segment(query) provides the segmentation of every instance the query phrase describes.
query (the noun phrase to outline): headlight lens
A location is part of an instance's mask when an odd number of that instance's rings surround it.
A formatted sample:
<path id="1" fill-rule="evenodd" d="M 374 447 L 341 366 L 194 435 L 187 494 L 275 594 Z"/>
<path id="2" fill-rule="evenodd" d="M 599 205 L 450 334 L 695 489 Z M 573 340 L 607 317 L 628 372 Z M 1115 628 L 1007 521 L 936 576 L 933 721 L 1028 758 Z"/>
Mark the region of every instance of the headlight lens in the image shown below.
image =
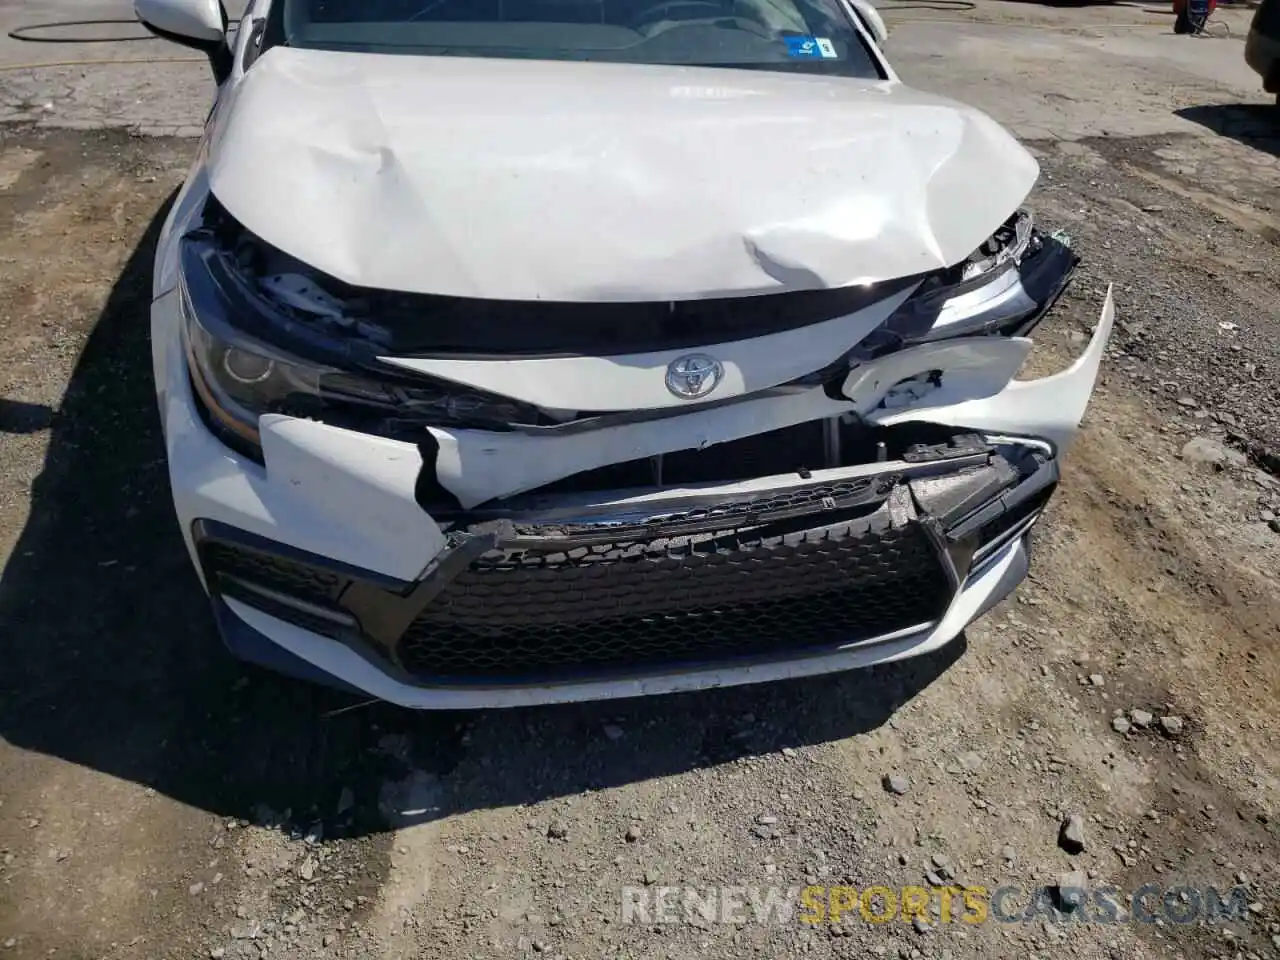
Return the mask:
<path id="1" fill-rule="evenodd" d="M 192 382 L 211 429 L 232 448 L 261 460 L 258 419 L 268 412 L 321 420 L 339 426 L 413 441 L 421 438 L 426 425 L 505 430 L 517 424 L 538 424 L 545 420 L 536 409 L 499 397 L 435 380 L 375 370 L 377 362 L 367 348 L 363 354 L 336 334 L 274 312 L 273 307 L 254 298 L 229 269 L 212 243 L 195 236 L 184 240 L 179 292 L 184 342 Z M 292 338 L 311 353 L 329 358 L 333 362 L 304 358 L 272 341 Z"/>
<path id="2" fill-rule="evenodd" d="M 202 319 L 193 303 L 184 279 L 180 291 L 184 341 L 193 386 L 215 431 L 234 447 L 251 453 L 261 446 L 257 419 L 264 413 L 281 412 L 301 406 L 320 396 L 320 377 L 329 371 L 303 362 L 239 332 L 219 320 L 213 312 L 207 311 Z"/>

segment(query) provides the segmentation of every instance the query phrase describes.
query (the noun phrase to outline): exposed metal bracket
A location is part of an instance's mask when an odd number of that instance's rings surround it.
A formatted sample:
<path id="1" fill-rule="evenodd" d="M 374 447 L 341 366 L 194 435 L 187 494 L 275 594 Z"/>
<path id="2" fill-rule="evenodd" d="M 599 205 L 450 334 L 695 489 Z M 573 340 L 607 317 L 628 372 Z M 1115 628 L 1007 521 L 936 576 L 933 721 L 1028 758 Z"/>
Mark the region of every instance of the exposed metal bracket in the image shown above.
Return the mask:
<path id="1" fill-rule="evenodd" d="M 841 446 L 841 416 L 827 418 L 823 424 L 824 432 L 823 436 L 825 463 L 828 468 L 837 468 L 841 466 L 842 451 Z"/>

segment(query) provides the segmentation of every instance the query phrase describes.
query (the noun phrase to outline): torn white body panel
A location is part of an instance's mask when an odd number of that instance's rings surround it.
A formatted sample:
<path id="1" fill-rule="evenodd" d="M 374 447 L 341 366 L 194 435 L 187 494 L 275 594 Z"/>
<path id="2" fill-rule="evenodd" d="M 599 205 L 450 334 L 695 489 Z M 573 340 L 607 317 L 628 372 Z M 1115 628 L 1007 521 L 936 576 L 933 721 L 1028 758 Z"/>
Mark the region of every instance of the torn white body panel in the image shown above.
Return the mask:
<path id="1" fill-rule="evenodd" d="M 503 433 L 429 428 L 439 447 L 435 469 L 440 483 L 466 508 L 533 489 L 586 470 L 678 450 L 698 449 L 788 426 L 839 415 L 852 409 L 846 401 L 830 399 L 820 387 L 791 393 L 752 399 L 672 417 L 567 433 Z"/>
<path id="2" fill-rule="evenodd" d="M 420 453 L 413 445 L 314 422 L 269 414 L 260 420 L 264 458 L 273 482 L 291 487 L 296 505 L 312 510 L 318 516 L 331 512 L 335 504 L 345 504 L 351 512 L 342 548 L 351 563 L 394 575 L 413 569 L 415 575 L 445 544 L 444 536 L 411 495 L 423 465 Z M 386 556 L 386 543 L 413 544 L 407 554 Z"/>
<path id="3" fill-rule="evenodd" d="M 383 362 L 545 408 L 562 410 L 603 412 L 692 406 L 692 401 L 674 395 L 665 385 L 667 366 L 689 350 L 668 350 L 643 354 L 541 358 L 511 358 L 503 361 L 439 358 L 380 358 Z M 712 402 L 755 393 L 800 378 L 835 362 L 889 316 L 915 288 L 910 286 L 847 316 L 757 338 L 697 347 L 699 353 L 711 354 L 723 369 L 723 379 L 703 402 Z"/>
<path id="4" fill-rule="evenodd" d="M 198 520 L 220 522 L 308 553 L 334 558 L 391 577 L 408 580 L 418 575 L 445 544 L 440 529 L 414 499 L 415 483 L 423 464 L 416 446 L 346 431 L 317 422 L 281 417 L 262 417 L 265 468 L 234 455 L 213 437 L 199 418 L 176 330 L 177 296 L 174 291 L 152 304 L 152 348 L 165 359 L 155 369 L 164 376 L 162 413 L 175 504 L 184 536 L 194 556 L 191 525 Z"/>
<path id="5" fill-rule="evenodd" d="M 994 395 L 1004 389 L 1022 365 L 1033 344 L 1024 338 L 969 337 L 923 344 L 901 350 L 874 361 L 858 365 L 846 376 L 841 392 L 851 401 L 855 412 L 866 419 L 881 403 L 892 409 L 910 410 L 914 419 L 929 419 L 929 409 Z M 894 387 L 918 377 L 927 391 L 894 396 Z M 939 382 L 935 385 L 922 379 L 935 374 Z"/>
<path id="6" fill-rule="evenodd" d="M 906 409 L 869 415 L 868 420 L 886 426 L 917 419 L 994 433 L 1012 433 L 1041 437 L 1053 442 L 1061 454 L 1069 446 L 1085 413 L 1094 389 L 1104 352 L 1115 322 L 1115 309 L 1112 288 L 1108 287 L 1105 303 L 1092 337 L 1084 352 L 1069 368 L 1051 376 L 1029 381 L 1013 381 L 997 394 L 955 401 L 952 405 L 924 410 Z"/>
<path id="7" fill-rule="evenodd" d="M 412 292 L 507 300 L 642 301 L 720 297 L 839 287 L 908 276 L 952 265 L 969 255 L 1028 194 L 1039 172 L 1036 162 L 1008 133 L 980 112 L 897 84 L 770 72 L 617 64 L 359 54 L 274 47 L 229 91 L 210 141 L 210 188 L 231 214 L 262 239 L 325 273 L 354 285 Z"/>

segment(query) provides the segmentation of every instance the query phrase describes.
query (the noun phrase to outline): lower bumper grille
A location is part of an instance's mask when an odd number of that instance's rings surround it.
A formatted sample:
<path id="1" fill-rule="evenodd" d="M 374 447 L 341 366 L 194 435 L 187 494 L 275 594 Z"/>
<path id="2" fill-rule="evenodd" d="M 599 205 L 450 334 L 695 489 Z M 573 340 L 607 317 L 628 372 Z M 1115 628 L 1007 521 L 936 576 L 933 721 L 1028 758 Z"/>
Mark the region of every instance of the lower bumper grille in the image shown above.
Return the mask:
<path id="1" fill-rule="evenodd" d="M 533 678 L 685 664 L 821 650 L 911 628 L 940 618 L 953 593 L 935 546 L 918 523 L 878 529 L 865 519 L 814 530 L 803 530 L 764 538 L 741 532 L 701 538 L 679 538 L 550 552 L 494 553 L 481 558 L 449 582 L 401 636 L 396 653 L 404 669 L 423 679 Z"/>
<path id="2" fill-rule="evenodd" d="M 237 544 L 208 540 L 201 542 L 201 558 L 206 570 L 220 581 L 244 581 L 315 604 L 326 604 L 334 602 L 349 581 L 328 570 L 292 561 L 264 550 L 259 551 Z"/>

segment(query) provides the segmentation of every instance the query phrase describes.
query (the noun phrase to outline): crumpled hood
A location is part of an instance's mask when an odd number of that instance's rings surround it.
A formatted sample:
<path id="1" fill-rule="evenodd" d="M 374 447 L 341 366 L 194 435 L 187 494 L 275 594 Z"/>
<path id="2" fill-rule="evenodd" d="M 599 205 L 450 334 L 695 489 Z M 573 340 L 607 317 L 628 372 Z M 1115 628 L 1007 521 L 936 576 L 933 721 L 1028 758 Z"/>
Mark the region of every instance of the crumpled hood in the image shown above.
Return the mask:
<path id="1" fill-rule="evenodd" d="M 995 122 L 977 111 L 899 85 L 759 71 L 341 53 L 274 48 L 262 57 L 223 103 L 209 149 L 211 191 L 234 217 L 267 242 L 332 276 L 356 285 L 420 293 L 517 300 L 642 301 L 745 295 L 869 283 L 952 265 L 970 254 L 1024 200 L 1039 173 L 1035 160 Z"/>

